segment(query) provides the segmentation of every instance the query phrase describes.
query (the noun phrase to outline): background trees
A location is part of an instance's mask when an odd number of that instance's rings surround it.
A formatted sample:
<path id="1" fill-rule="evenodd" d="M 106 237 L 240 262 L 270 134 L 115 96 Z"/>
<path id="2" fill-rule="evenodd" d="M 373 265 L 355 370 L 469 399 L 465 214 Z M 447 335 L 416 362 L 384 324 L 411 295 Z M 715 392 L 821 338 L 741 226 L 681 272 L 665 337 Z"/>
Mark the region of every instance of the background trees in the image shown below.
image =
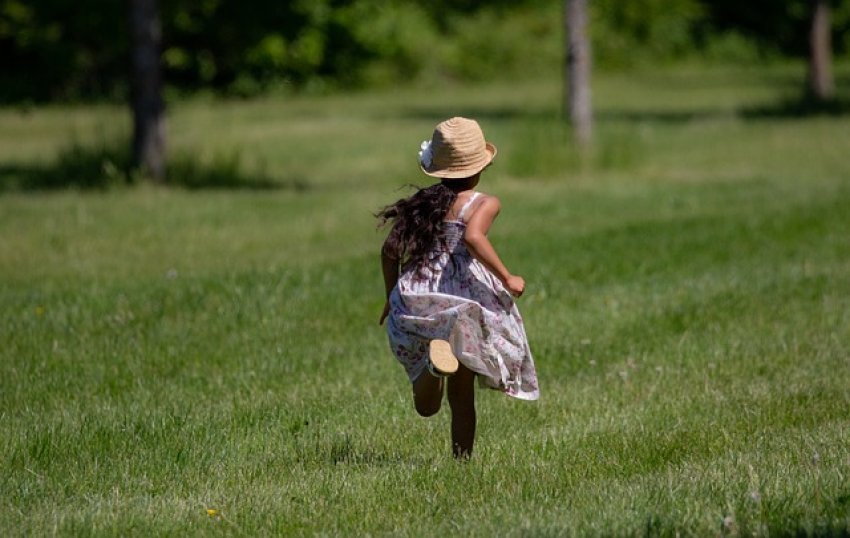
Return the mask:
<path id="1" fill-rule="evenodd" d="M 581 145 L 586 145 L 590 142 L 592 134 L 592 128 L 591 73 L 591 51 L 588 33 L 587 0 L 565 0 L 565 22 L 567 39 L 565 98 L 565 108 L 572 123 L 576 141 Z"/>
<path id="2" fill-rule="evenodd" d="M 187 92 L 203 88 L 234 95 L 250 95 L 276 87 L 319 89 L 394 83 L 414 79 L 431 82 L 525 76 L 558 71 L 563 59 L 562 0 L 457 0 L 302 0 L 290 2 L 255 0 L 248 6 L 235 0 L 167 0 L 160 4 L 163 34 L 162 67 L 166 83 L 172 91 Z M 657 62 L 692 57 L 736 61 L 808 55 L 812 0 L 754 0 L 743 4 L 734 0 L 595 0 L 589 3 L 591 35 L 597 68 L 626 68 L 645 62 Z M 126 4 L 109 0 L 0 0 L 0 55 L 4 63 L 0 88 L 0 102 L 94 99 L 124 99 L 129 95 L 128 72 L 130 42 Z M 831 9 L 831 33 L 835 54 L 844 56 L 850 48 L 850 2 L 818 1 Z"/>
<path id="3" fill-rule="evenodd" d="M 832 71 L 831 9 L 828 0 L 811 0 L 812 7 L 810 16 L 809 45 L 807 87 L 809 95 L 817 101 L 827 101 L 833 98 L 835 89 Z"/>
<path id="4" fill-rule="evenodd" d="M 834 96 L 834 85 L 831 66 L 833 53 L 845 54 L 850 46 L 850 3 L 833 0 L 756 0 L 743 4 L 730 0 L 718 0 L 705 3 L 707 10 L 707 32 L 737 32 L 751 40 L 763 55 L 772 56 L 782 55 L 807 58 L 808 68 L 805 83 L 807 97 L 816 101 L 828 101 Z"/>
<path id="5" fill-rule="evenodd" d="M 128 4 L 132 44 L 131 89 L 134 132 L 132 145 L 134 166 L 141 168 L 146 175 L 157 181 L 165 181 L 165 139 L 166 135 L 164 103 L 162 96 L 162 82 L 160 66 L 160 53 L 162 33 L 157 0 L 130 0 Z"/>

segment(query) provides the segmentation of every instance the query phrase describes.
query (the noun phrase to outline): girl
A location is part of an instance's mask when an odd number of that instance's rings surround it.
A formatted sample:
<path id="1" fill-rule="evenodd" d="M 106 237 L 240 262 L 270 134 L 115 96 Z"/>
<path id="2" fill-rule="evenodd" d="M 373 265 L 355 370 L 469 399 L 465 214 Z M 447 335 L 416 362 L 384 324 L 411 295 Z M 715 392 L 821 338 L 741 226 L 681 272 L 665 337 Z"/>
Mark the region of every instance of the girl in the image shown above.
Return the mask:
<path id="1" fill-rule="evenodd" d="M 392 351 L 405 368 L 413 387 L 415 409 L 421 416 L 431 416 L 440 409 L 445 384 L 452 414 L 451 427 L 453 453 L 456 458 L 468 458 L 472 453 L 476 425 L 473 379 L 478 376 L 480 385 L 496 389 L 516 398 L 534 400 L 539 396 L 536 373 L 521 317 L 514 301 L 526 289 L 523 278 L 509 272 L 485 235 L 501 209 L 498 198 L 474 191 L 482 171 L 491 163 L 497 148 L 486 141 L 478 122 L 456 116 L 437 125 L 431 140 L 421 143 L 420 167 L 424 173 L 442 180 L 379 211 L 380 226 L 392 220 L 392 227 L 382 249 L 382 265 L 387 299 L 379 323 L 388 319 L 387 330 Z"/>

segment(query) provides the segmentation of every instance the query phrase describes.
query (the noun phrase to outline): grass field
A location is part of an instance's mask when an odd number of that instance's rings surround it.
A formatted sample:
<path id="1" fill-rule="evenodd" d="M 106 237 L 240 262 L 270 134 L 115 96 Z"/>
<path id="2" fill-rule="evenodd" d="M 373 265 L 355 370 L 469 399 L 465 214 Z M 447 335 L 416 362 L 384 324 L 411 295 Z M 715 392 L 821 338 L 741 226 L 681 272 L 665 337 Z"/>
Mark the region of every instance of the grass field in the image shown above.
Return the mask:
<path id="1" fill-rule="evenodd" d="M 558 81 L 498 86 L 217 102 L 200 99 L 171 105 L 170 147 L 206 159 L 236 151 L 247 170 L 261 170 L 279 181 L 281 189 L 190 190 L 139 186 L 101 191 L 8 192 L 0 196 L 0 527 L 3 535 L 167 536 L 370 535 L 408 536 L 849 535 L 850 522 L 850 115 L 797 116 L 786 105 L 801 81 L 802 67 L 680 70 L 596 77 L 597 143 L 584 157 L 566 147 L 567 130 L 558 122 Z M 406 376 L 391 356 L 378 320 L 383 302 L 373 211 L 405 193 L 401 185 L 426 182 L 415 170 L 416 150 L 436 122 L 456 113 L 477 117 L 501 153 L 480 188 L 501 197 L 504 208 L 490 235 L 506 263 L 529 283 L 520 303 L 540 376 L 542 398 L 535 403 L 513 401 L 495 392 L 477 391 L 479 426 L 475 455 L 463 465 L 450 458 L 447 409 L 429 420 L 415 415 Z M 97 146 L 127 135 L 126 111 L 108 105 L 0 110 L 0 171 L 43 168 L 70 143 Z M 850 69 L 839 67 L 839 86 L 848 92 Z"/>

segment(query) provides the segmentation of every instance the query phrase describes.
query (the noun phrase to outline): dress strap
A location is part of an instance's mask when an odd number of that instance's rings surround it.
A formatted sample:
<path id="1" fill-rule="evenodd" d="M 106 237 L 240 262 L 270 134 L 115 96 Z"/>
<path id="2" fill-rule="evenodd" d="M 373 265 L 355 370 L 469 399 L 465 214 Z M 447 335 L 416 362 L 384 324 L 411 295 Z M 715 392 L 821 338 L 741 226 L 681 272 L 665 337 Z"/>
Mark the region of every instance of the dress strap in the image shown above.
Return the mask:
<path id="1" fill-rule="evenodd" d="M 466 212 L 480 193 L 478 192 L 474 192 L 470 198 L 462 207 L 459 212 L 458 217 L 459 220 L 464 221 L 464 217 Z"/>

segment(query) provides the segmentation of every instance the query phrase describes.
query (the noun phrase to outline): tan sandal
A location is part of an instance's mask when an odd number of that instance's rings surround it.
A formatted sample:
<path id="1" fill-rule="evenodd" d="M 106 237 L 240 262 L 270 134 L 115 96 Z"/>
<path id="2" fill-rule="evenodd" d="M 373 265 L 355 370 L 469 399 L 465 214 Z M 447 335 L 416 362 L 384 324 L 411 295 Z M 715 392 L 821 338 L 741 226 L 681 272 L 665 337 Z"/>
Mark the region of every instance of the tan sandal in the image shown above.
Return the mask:
<path id="1" fill-rule="evenodd" d="M 431 340 L 429 346 L 429 359 L 428 368 L 430 373 L 435 376 L 440 377 L 449 376 L 457 372 L 459 366 L 459 362 L 454 354 L 448 341 L 444 340 Z"/>

